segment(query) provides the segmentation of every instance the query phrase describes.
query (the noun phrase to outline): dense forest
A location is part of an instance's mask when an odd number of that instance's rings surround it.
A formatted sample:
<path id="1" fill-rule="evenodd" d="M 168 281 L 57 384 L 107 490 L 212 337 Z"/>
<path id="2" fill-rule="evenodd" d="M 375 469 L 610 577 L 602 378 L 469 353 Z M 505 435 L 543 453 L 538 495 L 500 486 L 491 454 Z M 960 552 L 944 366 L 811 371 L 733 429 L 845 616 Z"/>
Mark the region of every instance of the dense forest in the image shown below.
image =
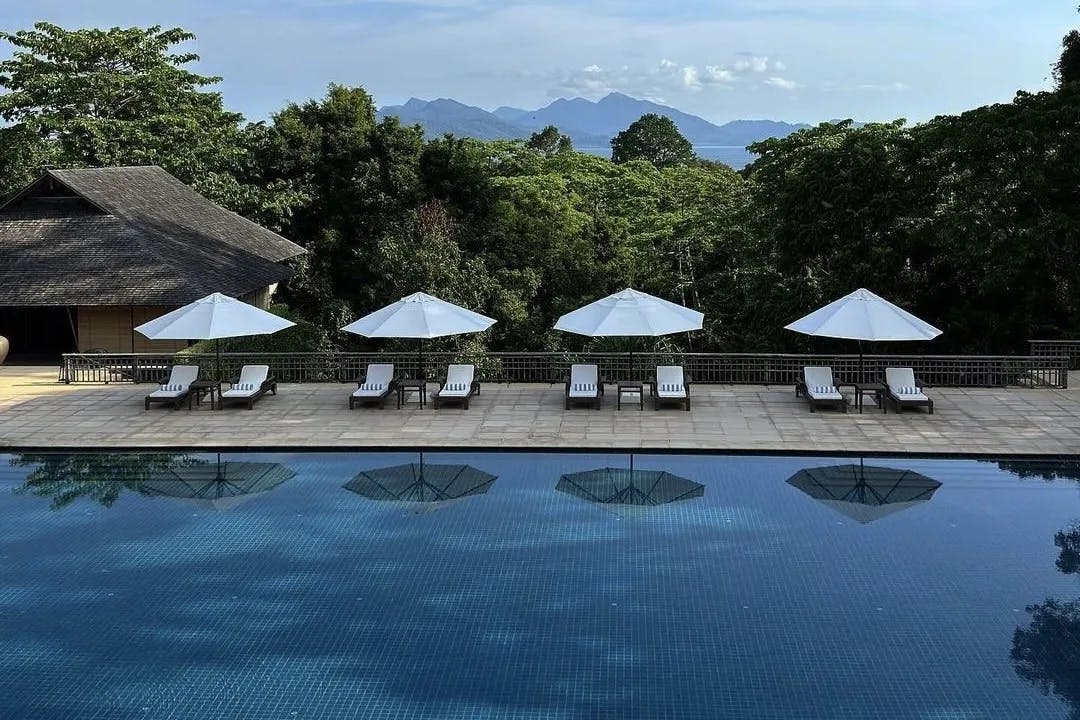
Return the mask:
<path id="1" fill-rule="evenodd" d="M 579 152 L 553 127 L 525 141 L 486 142 L 449 136 L 425 142 L 421 128 L 377 117 L 375 102 L 362 88 L 331 85 L 323 98 L 287 105 L 265 122 L 251 123 L 226 108 L 215 82 L 188 69 L 197 56 L 177 49 L 194 38 L 181 29 L 68 30 L 41 22 L 29 30 L 0 34 L 15 53 L 0 64 L 0 195 L 17 190 L 48 166 L 160 165 L 214 200 L 283 234 L 309 250 L 277 297 L 303 326 L 283 341 L 307 348 L 358 347 L 362 340 L 336 332 L 345 323 L 412 291 L 423 290 L 490 315 L 500 322 L 482 336 L 456 341 L 497 350 L 548 350 L 580 346 L 585 340 L 550 330 L 559 314 L 629 285 L 705 312 L 705 332 L 666 341 L 697 350 L 772 351 L 799 349 L 805 340 L 781 329 L 785 323 L 862 285 L 902 305 L 946 331 L 932 350 L 972 352 L 1024 351 L 1027 339 L 1069 336 L 1080 327 L 1080 32 L 1066 36 L 1051 92 L 1018 93 L 1013 101 L 921 123 L 829 123 L 751 146 L 759 158 L 742 172 L 698 159 L 670 121 L 647 115 L 613 139 L 613 160 Z"/>

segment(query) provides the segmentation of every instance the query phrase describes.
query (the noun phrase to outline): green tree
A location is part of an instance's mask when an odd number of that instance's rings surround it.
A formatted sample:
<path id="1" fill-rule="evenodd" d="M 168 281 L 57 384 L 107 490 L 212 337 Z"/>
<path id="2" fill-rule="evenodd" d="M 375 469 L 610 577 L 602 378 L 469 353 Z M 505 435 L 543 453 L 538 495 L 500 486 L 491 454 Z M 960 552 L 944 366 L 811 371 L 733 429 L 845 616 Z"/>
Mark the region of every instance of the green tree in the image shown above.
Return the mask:
<path id="1" fill-rule="evenodd" d="M 374 102 L 364 89 L 331 84 L 324 98 L 287 106 L 274 116 L 262 149 L 263 183 L 287 183 L 306 198 L 284 223 L 286 234 L 308 248 L 309 256 L 297 265 L 297 272 L 281 296 L 292 307 L 325 328 L 335 330 L 351 318 L 367 312 L 384 299 L 375 293 L 378 278 L 370 261 L 380 239 L 404 219 L 421 198 L 419 159 L 423 144 L 421 128 L 402 126 L 396 118 L 376 120 Z"/>
<path id="2" fill-rule="evenodd" d="M 696 158 L 691 144 L 679 131 L 674 122 L 669 118 L 656 114 L 645 114 L 611 140 L 612 152 L 612 160 L 616 163 L 623 163 L 633 160 L 645 160 L 660 168 L 689 163 Z"/>
<path id="3" fill-rule="evenodd" d="M 1073 30 L 1064 37 L 1062 44 L 1063 48 L 1060 58 L 1054 66 L 1054 77 L 1059 86 L 1080 81 L 1080 31 Z"/>
<path id="4" fill-rule="evenodd" d="M 540 131 L 533 133 L 527 141 L 526 146 L 545 155 L 553 155 L 571 152 L 574 146 L 570 137 L 561 133 L 555 125 L 548 125 Z"/>
<path id="5" fill-rule="evenodd" d="M 232 172 L 245 155 L 239 114 L 224 110 L 220 93 L 203 90 L 218 82 L 220 78 L 200 75 L 185 68 L 199 57 L 174 48 L 194 37 L 180 28 L 126 28 L 69 30 L 41 21 L 31 30 L 0 32 L 0 37 L 14 48 L 11 58 L 0 62 L 0 116 L 8 122 L 6 146 L 11 147 L 14 136 L 28 143 L 21 151 L 31 165 L 44 159 L 68 165 L 102 166 L 126 164 L 158 164 L 201 191 L 232 181 Z M 34 147 L 42 141 L 56 144 L 56 150 L 42 153 Z M 36 167 L 24 172 L 37 173 Z"/>

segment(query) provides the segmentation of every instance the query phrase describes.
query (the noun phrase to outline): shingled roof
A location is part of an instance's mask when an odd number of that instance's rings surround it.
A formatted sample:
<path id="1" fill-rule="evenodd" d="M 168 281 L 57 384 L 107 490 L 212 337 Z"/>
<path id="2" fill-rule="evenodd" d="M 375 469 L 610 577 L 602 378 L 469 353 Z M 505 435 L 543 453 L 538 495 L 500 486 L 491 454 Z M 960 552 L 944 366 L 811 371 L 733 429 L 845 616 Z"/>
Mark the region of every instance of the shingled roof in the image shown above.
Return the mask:
<path id="1" fill-rule="evenodd" d="M 0 208 L 0 306 L 181 305 L 216 291 L 235 296 L 244 296 L 290 277 L 292 271 L 280 262 L 305 252 L 300 246 L 209 201 L 157 166 L 51 170 Z"/>

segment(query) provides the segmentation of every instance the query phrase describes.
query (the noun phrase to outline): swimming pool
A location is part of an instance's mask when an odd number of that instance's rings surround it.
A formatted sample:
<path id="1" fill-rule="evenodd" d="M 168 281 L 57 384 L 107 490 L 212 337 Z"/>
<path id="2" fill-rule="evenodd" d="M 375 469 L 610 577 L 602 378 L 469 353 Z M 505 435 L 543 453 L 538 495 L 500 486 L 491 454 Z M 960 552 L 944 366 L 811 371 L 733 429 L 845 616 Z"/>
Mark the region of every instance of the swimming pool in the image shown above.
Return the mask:
<path id="1" fill-rule="evenodd" d="M 627 455 L 458 453 L 425 453 L 424 484 L 414 480 L 416 453 L 379 453 L 9 456 L 0 458 L 0 718 L 761 718 L 918 718 L 1080 718 L 1080 464 L 886 458 L 859 458 L 636 455 L 634 489 L 626 486 Z M 597 502 L 618 495 L 637 504 Z"/>

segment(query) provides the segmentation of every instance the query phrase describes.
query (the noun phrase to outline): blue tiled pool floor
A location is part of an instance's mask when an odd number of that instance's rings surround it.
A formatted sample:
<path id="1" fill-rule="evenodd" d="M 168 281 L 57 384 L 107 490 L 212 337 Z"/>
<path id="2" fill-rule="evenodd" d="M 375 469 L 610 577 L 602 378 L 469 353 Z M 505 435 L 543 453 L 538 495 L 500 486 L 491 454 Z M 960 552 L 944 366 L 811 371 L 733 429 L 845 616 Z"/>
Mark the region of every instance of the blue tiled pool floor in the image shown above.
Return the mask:
<path id="1" fill-rule="evenodd" d="M 558 488 L 561 476 L 628 464 L 627 456 L 426 453 L 426 467 L 468 465 L 497 478 L 481 491 L 459 498 L 429 470 L 424 479 L 450 495 L 435 503 L 376 500 L 342 487 L 362 472 L 418 462 L 411 453 L 230 455 L 220 462 L 252 477 L 217 497 L 184 498 L 173 481 L 198 487 L 219 457 L 5 457 L 0 468 L 0 718 L 69 719 L 465 718 L 907 718 L 931 720 L 1080 718 L 1080 488 L 1072 465 L 891 458 L 867 461 L 941 482 L 926 498 L 892 497 L 903 508 L 857 512 L 787 481 L 803 469 L 858 464 L 858 459 L 695 456 L 635 456 L 635 470 L 665 472 L 703 486 L 702 494 L 656 505 L 610 505 Z"/>

